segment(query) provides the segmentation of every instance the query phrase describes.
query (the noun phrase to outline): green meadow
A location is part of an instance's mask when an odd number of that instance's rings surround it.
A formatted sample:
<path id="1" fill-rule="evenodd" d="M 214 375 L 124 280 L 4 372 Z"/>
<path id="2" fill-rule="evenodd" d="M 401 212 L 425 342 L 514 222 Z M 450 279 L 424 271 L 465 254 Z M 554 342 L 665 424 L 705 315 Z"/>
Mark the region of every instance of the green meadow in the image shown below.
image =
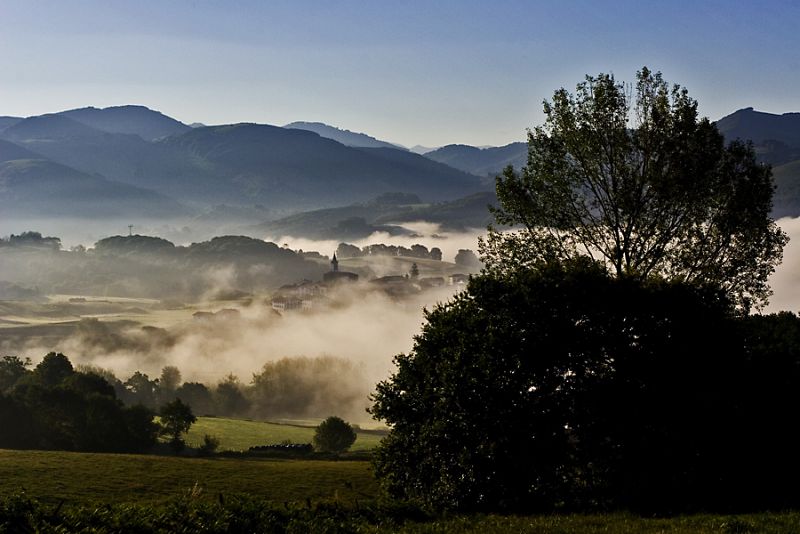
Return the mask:
<path id="1" fill-rule="evenodd" d="M 287 443 L 312 443 L 315 427 L 297 424 L 264 422 L 212 417 L 198 417 L 197 421 L 191 428 L 185 439 L 188 444 L 195 447 L 201 445 L 205 435 L 210 435 L 220 439 L 219 451 L 243 451 L 253 446 Z M 356 441 L 350 450 L 356 452 L 368 451 L 376 447 L 383 436 L 379 433 L 374 431 L 358 431 Z"/>

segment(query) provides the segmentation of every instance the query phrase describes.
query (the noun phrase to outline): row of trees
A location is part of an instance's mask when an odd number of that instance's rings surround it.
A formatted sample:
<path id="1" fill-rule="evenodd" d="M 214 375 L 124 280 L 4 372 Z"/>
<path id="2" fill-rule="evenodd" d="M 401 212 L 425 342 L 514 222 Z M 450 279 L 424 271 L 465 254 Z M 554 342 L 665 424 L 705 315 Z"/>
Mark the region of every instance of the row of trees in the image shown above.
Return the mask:
<path id="1" fill-rule="evenodd" d="M 10 356 L 4 357 L 0 366 L 0 434 L 0 448 L 22 448 L 122 452 L 144 452 L 154 447 L 161 428 L 154 421 L 154 411 L 141 405 L 126 406 L 117 398 L 113 387 L 100 375 L 75 371 L 67 358 L 63 354 L 50 353 L 32 370 L 27 369 L 29 362 Z"/>
<path id="2" fill-rule="evenodd" d="M 0 248 L 9 247 L 26 248 L 24 247 L 39 248 L 49 250 L 61 250 L 61 242 L 60 238 L 54 237 L 45 237 L 39 232 L 27 231 L 17 235 L 12 234 L 5 238 L 0 238 Z"/>
<path id="3" fill-rule="evenodd" d="M 509 230 L 490 229 L 480 248 L 486 269 L 471 280 L 466 291 L 426 313 L 426 322 L 410 353 L 397 355 L 395 374 L 378 385 L 371 412 L 393 429 L 376 452 L 376 473 L 391 494 L 440 509 L 528 511 L 572 508 L 623 507 L 655 512 L 800 506 L 800 459 L 795 450 L 800 433 L 792 423 L 800 403 L 800 320 L 795 314 L 751 315 L 750 310 L 764 306 L 770 293 L 767 279 L 781 259 L 786 237 L 770 217 L 772 188 L 770 168 L 757 164 L 752 146 L 735 141 L 726 145 L 713 123 L 698 118 L 696 102 L 683 90 L 644 68 L 632 89 L 609 76 L 587 77 L 574 94 L 559 89 L 545 107 L 546 124 L 530 132 L 528 166 L 520 171 L 509 168 L 497 180 L 496 222 Z"/>
<path id="4" fill-rule="evenodd" d="M 263 419 L 270 418 L 301 418 L 326 416 L 333 405 L 344 415 L 356 415 L 361 413 L 368 394 L 360 368 L 349 360 L 328 356 L 312 358 L 304 357 L 284 358 L 265 364 L 259 372 L 253 374 L 252 381 L 247 385 L 231 374 L 215 384 L 208 385 L 198 382 L 183 382 L 179 368 L 166 365 L 158 378 L 150 378 L 147 374 L 137 371 L 125 380 L 120 380 L 111 371 L 86 366 L 81 374 L 101 377 L 115 399 L 127 406 L 139 405 L 154 411 L 177 398 L 192 409 L 193 413 L 201 415 L 252 417 Z M 30 362 L 16 357 L 0 358 L 0 393 L 8 393 L 43 371 L 29 370 Z M 44 369 L 52 365 L 49 360 Z"/>
<path id="5" fill-rule="evenodd" d="M 327 268 L 290 250 L 262 240 L 241 236 L 223 236 L 186 246 L 177 246 L 164 239 L 139 235 L 110 237 L 100 240 L 89 250 L 61 251 L 58 238 L 43 237 L 35 232 L 28 232 L 0 241 L 0 271 L 5 281 L 24 287 L 38 287 L 42 293 L 86 294 L 93 295 L 111 294 L 122 296 L 185 299 L 211 294 L 217 291 L 250 293 L 267 290 L 302 278 L 319 279 Z M 219 270 L 230 272 L 227 287 L 218 288 L 219 282 L 212 274 Z"/>
<path id="6" fill-rule="evenodd" d="M 379 244 L 367 245 L 361 248 L 351 244 L 345 243 L 340 243 L 337 248 L 336 253 L 337 257 L 341 259 L 369 256 L 400 256 L 413 258 L 430 259 L 438 261 L 442 261 L 442 251 L 437 247 L 433 247 L 430 251 L 423 245 L 416 244 L 412 245 L 410 249 L 402 246 Z M 482 263 L 473 251 L 469 249 L 459 249 L 454 259 L 455 264 L 471 270 L 481 269 Z"/>
<path id="7" fill-rule="evenodd" d="M 50 352 L 34 369 L 29 369 L 31 361 L 8 355 L 0 359 L 0 425 L 4 430 L 0 435 L 0 448 L 22 448 L 114 452 L 146 452 L 153 448 L 159 435 L 167 436 L 173 449 L 180 452 L 184 446 L 183 435 L 196 420 L 190 407 L 178 399 L 164 400 L 159 406 L 159 423 L 155 422 L 156 411 L 151 406 L 135 403 L 126 406 L 117 396 L 115 388 L 101 374 L 76 370 L 65 354 Z"/>
<path id="8" fill-rule="evenodd" d="M 426 246 L 419 244 L 414 244 L 410 248 L 402 246 L 379 244 L 367 245 L 361 248 L 355 245 L 344 243 L 340 243 L 337 248 L 336 253 L 337 257 L 344 259 L 349 258 L 369 256 L 399 256 L 415 258 L 429 259 L 441 261 L 442 257 L 442 252 L 438 247 L 434 247 L 429 250 Z"/>

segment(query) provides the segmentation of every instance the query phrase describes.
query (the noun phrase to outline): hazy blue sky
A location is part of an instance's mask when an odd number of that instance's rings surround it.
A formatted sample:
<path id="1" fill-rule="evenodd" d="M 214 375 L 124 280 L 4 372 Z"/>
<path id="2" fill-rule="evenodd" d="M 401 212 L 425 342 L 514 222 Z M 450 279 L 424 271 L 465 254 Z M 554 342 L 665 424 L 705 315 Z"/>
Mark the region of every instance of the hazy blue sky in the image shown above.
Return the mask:
<path id="1" fill-rule="evenodd" d="M 770 112 L 800 111 L 800 6 L 797 2 L 691 1 L 548 2 L 526 1 L 235 1 L 0 0 L 0 115 L 31 115 L 90 105 L 101 107 L 131 103 L 146 105 L 186 122 L 222 123 L 248 121 L 281 125 L 296 120 L 320 121 L 408 145 L 460 143 L 497 145 L 524 139 L 525 128 L 542 122 L 541 102 L 560 86 L 571 88 L 587 73 L 613 72 L 618 79 L 631 80 L 642 64 L 663 72 L 667 80 L 683 84 L 700 103 L 701 112 L 714 120 L 747 105 Z"/>

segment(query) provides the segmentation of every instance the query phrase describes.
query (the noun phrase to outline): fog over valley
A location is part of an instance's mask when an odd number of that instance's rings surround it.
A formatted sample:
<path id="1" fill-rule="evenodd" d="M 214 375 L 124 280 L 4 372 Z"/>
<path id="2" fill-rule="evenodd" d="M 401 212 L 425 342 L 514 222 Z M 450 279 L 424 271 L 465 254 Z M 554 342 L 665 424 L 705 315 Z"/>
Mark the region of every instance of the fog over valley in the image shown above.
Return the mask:
<path id="1" fill-rule="evenodd" d="M 157 380 L 165 368 L 177 368 L 184 384 L 202 383 L 211 391 L 239 391 L 248 403 L 215 409 L 229 415 L 260 418 L 293 417 L 319 418 L 335 412 L 366 425 L 371 419 L 365 410 L 378 382 L 390 377 L 394 356 L 410 351 L 425 319 L 424 312 L 463 290 L 467 274 L 479 272 L 478 241 L 494 218 L 488 207 L 498 205 L 494 177 L 510 165 L 517 174 L 526 162 L 529 146 L 522 141 L 492 148 L 456 144 L 411 150 L 394 142 L 320 123 L 294 122 L 284 127 L 250 123 L 190 126 L 142 105 L 106 108 L 83 108 L 32 117 L 3 117 L 0 128 L 0 352 L 30 358 L 35 365 L 48 351 L 64 352 L 75 364 L 114 376 L 122 393 L 135 390 L 137 371 Z M 776 189 L 773 212 L 790 238 L 782 263 L 770 280 L 774 293 L 764 312 L 800 310 L 800 205 L 797 192 L 800 125 L 793 114 L 775 115 L 747 108 L 723 118 L 716 124 L 729 139 L 752 138 L 760 161 L 774 166 Z M 334 252 L 338 253 L 338 270 L 359 279 L 350 283 L 326 282 Z"/>

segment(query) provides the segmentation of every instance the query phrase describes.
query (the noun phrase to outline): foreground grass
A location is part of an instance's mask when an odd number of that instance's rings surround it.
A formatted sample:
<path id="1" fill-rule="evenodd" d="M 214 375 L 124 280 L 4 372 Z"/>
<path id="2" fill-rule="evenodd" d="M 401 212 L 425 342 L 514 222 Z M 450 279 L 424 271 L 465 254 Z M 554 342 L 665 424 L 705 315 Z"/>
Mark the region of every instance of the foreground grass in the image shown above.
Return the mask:
<path id="1" fill-rule="evenodd" d="M 160 503 L 188 494 L 200 495 L 210 499 L 217 498 L 219 494 L 247 494 L 255 498 L 277 502 L 331 499 L 349 502 L 356 499 L 375 498 L 378 490 L 368 462 L 223 458 L 205 459 L 140 455 L 0 450 L 0 497 L 7 497 L 24 489 L 25 494 L 48 503 L 64 501 L 75 504 L 104 503 Z"/>
<path id="2" fill-rule="evenodd" d="M 278 506 L 247 497 L 232 497 L 216 502 L 201 502 L 190 495 L 161 506 L 123 505 L 92 507 L 68 506 L 48 506 L 22 496 L 0 499 L 0 532 L 85 532 L 89 533 L 146 532 L 163 532 L 202 533 L 210 532 L 375 533 L 431 533 L 492 532 L 569 533 L 677 533 L 708 534 L 757 532 L 766 534 L 797 532 L 800 527 L 800 515 L 796 512 L 731 516 L 713 515 L 699 515 L 666 519 L 641 518 L 624 514 L 594 515 L 561 515 L 517 516 L 476 515 L 435 518 L 406 507 L 371 503 L 365 506 L 344 507 L 334 502 L 324 502 L 311 505 L 290 505 Z"/>
<path id="3" fill-rule="evenodd" d="M 282 424 L 212 417 L 198 417 L 197 422 L 191 428 L 185 439 L 188 444 L 195 447 L 203 444 L 203 436 L 207 434 L 215 436 L 220 439 L 220 450 L 242 451 L 254 446 L 280 443 L 284 442 L 301 443 L 311 443 L 315 432 L 315 427 L 289 424 Z M 376 447 L 383 436 L 373 433 L 358 432 L 356 441 L 350 450 L 358 452 L 370 450 Z"/>
<path id="4" fill-rule="evenodd" d="M 632 533 L 709 534 L 731 534 L 750 533 L 783 534 L 800 532 L 800 513 L 795 512 L 740 515 L 698 515 L 669 518 L 645 518 L 624 514 L 586 515 L 576 514 L 564 515 L 508 516 L 489 515 L 461 516 L 424 522 L 413 522 L 405 524 L 397 531 L 412 533 L 486 532 L 504 533 L 508 532 L 560 534 L 628 534 Z"/>
<path id="5" fill-rule="evenodd" d="M 511 516 L 474 514 L 436 517 L 396 504 L 379 504 L 378 489 L 368 462 L 284 460 L 226 458 L 208 459 L 37 451 L 0 450 L 0 532 L 269 532 L 440 533 L 477 532 L 586 533 L 597 534 L 636 533 L 715 534 L 800 532 L 800 512 L 723 515 L 704 514 L 669 518 L 646 518 L 624 513 Z"/>

